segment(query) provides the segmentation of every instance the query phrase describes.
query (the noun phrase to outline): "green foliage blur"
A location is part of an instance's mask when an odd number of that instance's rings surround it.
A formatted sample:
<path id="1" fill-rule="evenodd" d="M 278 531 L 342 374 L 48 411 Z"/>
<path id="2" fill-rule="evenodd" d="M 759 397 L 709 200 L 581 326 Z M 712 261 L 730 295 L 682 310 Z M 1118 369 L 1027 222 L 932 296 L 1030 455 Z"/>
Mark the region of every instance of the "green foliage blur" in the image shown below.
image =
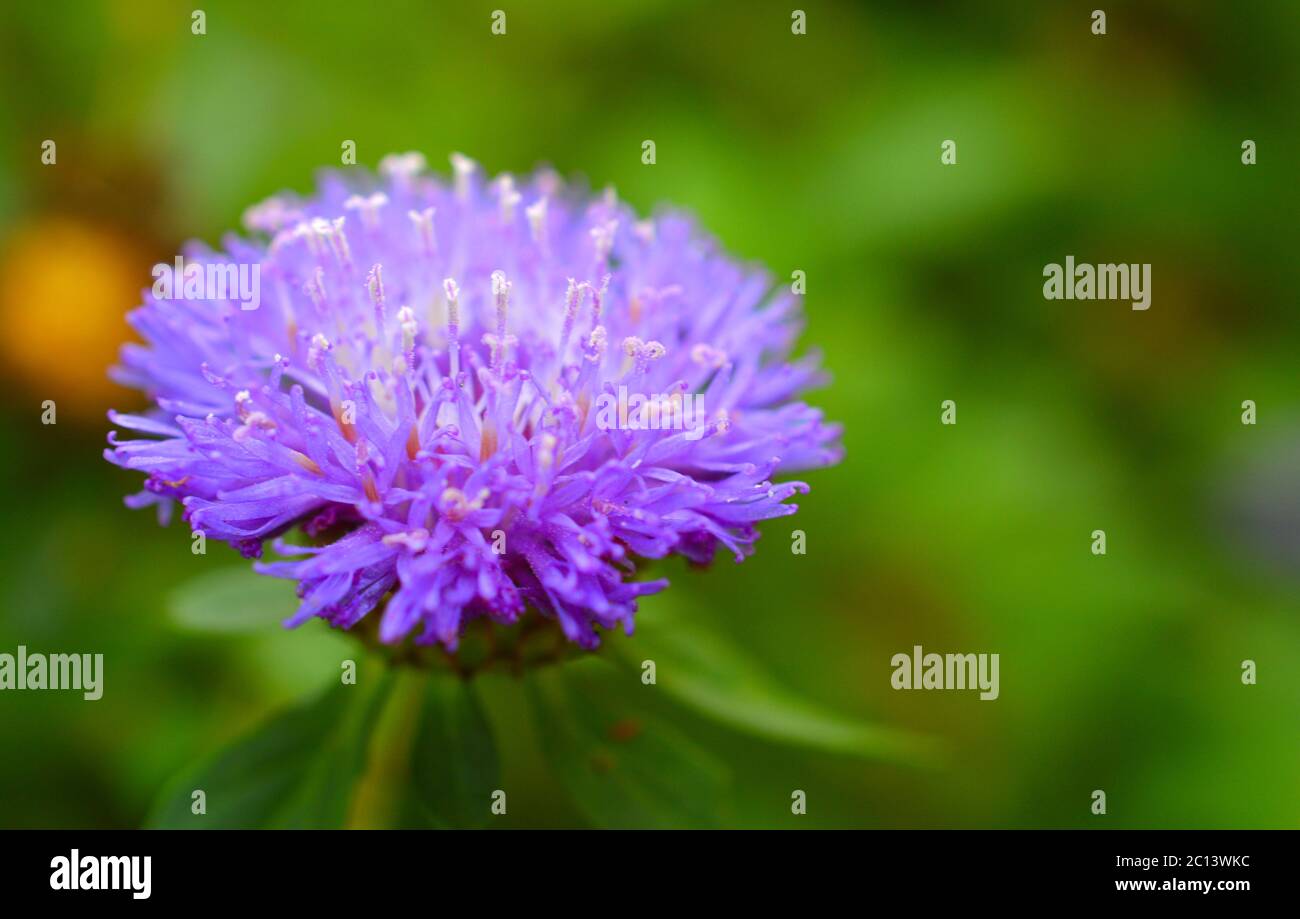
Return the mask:
<path id="1" fill-rule="evenodd" d="M 664 201 L 688 208 L 735 254 L 767 264 L 777 280 L 807 272 L 807 346 L 821 349 L 835 382 L 810 398 L 845 425 L 846 462 L 812 474 L 798 515 L 764 524 L 757 555 L 739 567 L 723 556 L 705 573 L 669 564 L 673 588 L 642 603 L 643 622 L 693 616 L 759 663 L 773 683 L 859 722 L 931 736 L 947 751 L 939 764 L 866 758 L 754 736 L 678 706 L 656 712 L 667 738 L 707 750 L 707 768 L 665 777 L 693 793 L 718 785 L 727 809 L 684 823 L 755 827 L 1294 827 L 1300 820 L 1300 410 L 1296 152 L 1300 149 L 1300 4 L 1157 1 L 1109 4 L 1106 36 L 1090 33 L 1091 2 L 800 3 L 808 34 L 791 35 L 791 5 L 741 1 L 205 2 L 207 34 L 190 34 L 192 4 L 159 0 L 5 3 L 0 11 L 0 449 L 6 486 L 0 542 L 0 651 L 103 652 L 106 692 L 96 703 L 72 693 L 0 692 L 0 827 L 139 827 L 178 772 L 337 678 L 340 658 L 358 654 L 351 638 L 320 625 L 216 635 L 188 628 L 168 611 L 172 596 L 196 576 L 247 564 L 220 544 L 195 557 L 186 527 L 122 507 L 138 478 L 102 461 L 107 407 L 136 408 L 139 397 L 101 382 L 138 291 L 189 236 L 217 242 L 250 204 L 286 187 L 304 193 L 350 138 L 368 167 L 389 151 L 422 150 L 439 171 L 455 149 L 493 173 L 548 165 L 608 185 L 643 212 Z M 574 769 L 557 769 L 537 726 L 548 673 L 534 685 L 503 675 L 475 681 L 495 737 L 509 812 L 491 826 L 582 826 L 600 823 L 574 796 Z M 890 656 L 913 649 L 1000 653 L 1001 696 L 891 690 Z M 1153 306 L 1043 299 L 1041 269 L 1063 259 L 1152 263 Z M 1107 791 L 1107 816 L 1089 813 L 1093 789 Z M 957 141 L 957 166 L 939 164 L 943 140 Z M 944 399 L 958 403 L 958 425 L 939 424 Z M 1258 143 L 1258 165 L 1241 165 L 1242 140 Z M 792 790 L 807 791 L 807 815 L 791 815 Z M 1258 685 L 1242 685 L 1242 660 L 1258 663 Z M 41 165 L 44 139 L 57 140 L 57 165 Z M 507 35 L 489 32 L 495 8 L 507 11 Z M 57 401 L 58 424 L 41 425 L 44 399 Z M 1093 529 L 1107 531 L 1107 555 L 1090 552 Z M 1245 399 L 1258 403 L 1258 425 L 1240 423 Z M 790 552 L 793 529 L 807 532 L 807 555 Z M 656 141 L 657 164 L 641 164 L 642 140 Z M 615 648 L 637 662 L 636 637 Z"/>

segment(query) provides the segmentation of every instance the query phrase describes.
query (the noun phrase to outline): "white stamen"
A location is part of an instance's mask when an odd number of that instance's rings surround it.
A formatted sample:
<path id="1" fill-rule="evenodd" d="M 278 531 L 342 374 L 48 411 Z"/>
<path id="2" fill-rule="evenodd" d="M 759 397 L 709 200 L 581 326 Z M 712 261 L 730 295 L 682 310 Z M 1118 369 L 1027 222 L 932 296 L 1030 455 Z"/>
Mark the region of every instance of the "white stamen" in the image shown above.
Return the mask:
<path id="1" fill-rule="evenodd" d="M 613 246 L 618 226 L 618 220 L 611 220 L 590 229 L 590 235 L 595 247 L 598 261 L 603 261 L 607 259 Z"/>
<path id="2" fill-rule="evenodd" d="M 382 276 L 382 264 L 376 263 L 370 270 L 366 277 L 367 290 L 375 309 L 377 323 L 382 326 L 385 304 L 385 294 Z"/>
<path id="3" fill-rule="evenodd" d="M 538 465 L 543 471 L 547 471 L 554 465 L 555 459 L 555 449 L 558 441 L 556 437 L 548 432 L 543 434 L 540 440 L 538 455 Z"/>
<path id="4" fill-rule="evenodd" d="M 304 291 L 312 301 L 317 310 L 323 312 L 326 305 L 326 294 L 323 281 L 324 270 L 317 266 L 312 278 L 304 286 Z"/>
<path id="5" fill-rule="evenodd" d="M 271 418 L 261 411 L 254 411 L 249 413 L 243 424 L 233 432 L 232 437 L 236 442 L 242 442 L 257 430 L 265 431 L 269 436 L 273 437 L 277 430 L 275 422 Z"/>
<path id="6" fill-rule="evenodd" d="M 386 156 L 380 161 L 379 168 L 380 173 L 386 177 L 406 181 L 414 178 L 424 171 L 427 165 L 425 157 L 417 152 L 408 152 L 401 154 L 391 154 Z"/>
<path id="7" fill-rule="evenodd" d="M 352 266 L 351 250 L 344 229 L 345 218 L 339 217 L 332 222 L 332 234 L 330 238 L 330 243 L 336 257 L 342 267 L 350 270 Z"/>
<path id="8" fill-rule="evenodd" d="M 292 230 L 294 236 L 305 240 L 309 250 L 313 256 L 317 258 L 323 254 L 323 249 L 318 235 L 310 224 L 306 222 L 298 222 Z"/>
<path id="9" fill-rule="evenodd" d="M 522 199 L 521 194 L 516 190 L 513 178 L 510 174 L 502 174 L 496 182 L 499 194 L 499 203 L 500 219 L 504 225 L 509 226 L 513 224 L 515 219 L 515 208 Z"/>
<path id="10" fill-rule="evenodd" d="M 272 239 L 269 248 L 270 254 L 274 255 L 280 253 L 286 245 L 298 238 L 298 234 L 292 229 L 284 229 L 276 233 Z"/>
<path id="11" fill-rule="evenodd" d="M 245 210 L 241 220 L 249 230 L 265 232 L 271 234 L 278 232 L 288 223 L 300 221 L 303 215 L 299 209 L 291 206 L 282 198 L 277 196 L 269 198 Z"/>
<path id="12" fill-rule="evenodd" d="M 497 270 L 491 273 L 492 292 L 496 301 L 498 310 L 503 309 L 506 304 L 505 301 L 512 285 L 506 279 L 503 271 Z"/>
<path id="13" fill-rule="evenodd" d="M 344 201 L 344 208 L 350 210 L 358 210 L 361 215 L 361 220 L 364 228 L 371 231 L 377 229 L 379 224 L 378 215 L 378 209 L 388 203 L 388 197 L 383 192 L 378 192 L 367 197 L 352 195 Z"/>
<path id="14" fill-rule="evenodd" d="M 452 153 L 450 159 L 454 174 L 454 186 L 457 197 L 463 201 L 468 199 L 470 188 L 470 178 L 478 167 L 476 162 L 460 153 Z"/>
<path id="15" fill-rule="evenodd" d="M 418 528 L 407 532 L 402 532 L 385 535 L 382 539 L 383 544 L 390 546 L 402 546 L 416 553 L 423 552 L 427 546 L 430 535 L 428 529 Z"/>
<path id="16" fill-rule="evenodd" d="M 543 197 L 525 209 L 533 241 L 540 247 L 545 249 L 547 245 L 547 228 L 546 223 L 548 198 Z"/>
<path id="17" fill-rule="evenodd" d="M 457 522 L 467 516 L 470 512 L 480 510 L 491 493 L 488 489 L 481 489 L 472 502 L 460 489 L 449 487 L 440 496 L 439 509 L 442 514 L 452 521 Z"/>
<path id="18" fill-rule="evenodd" d="M 454 279 L 448 278 L 444 280 L 444 291 L 447 299 L 448 325 L 451 376 L 455 378 L 459 372 L 459 332 L 458 287 Z"/>
<path id="19" fill-rule="evenodd" d="M 420 211 L 412 210 L 408 211 L 408 216 L 416 228 L 420 237 L 423 253 L 432 256 L 436 251 L 436 238 L 433 221 L 435 211 L 433 207 L 428 207 Z"/>
<path id="20" fill-rule="evenodd" d="M 566 294 L 566 306 L 557 356 L 559 360 L 563 361 L 572 329 L 581 306 L 581 302 L 585 292 L 585 285 L 578 285 L 573 278 L 569 278 Z"/>
<path id="21" fill-rule="evenodd" d="M 458 331 L 459 327 L 458 297 L 459 289 L 454 279 L 448 278 L 444 280 L 444 292 L 448 302 L 448 321 L 450 329 L 454 332 Z"/>
<path id="22" fill-rule="evenodd" d="M 515 343 L 516 339 L 506 333 L 509 299 L 512 283 L 506 280 L 504 273 L 499 270 L 493 272 L 491 276 L 492 291 L 495 301 L 497 325 L 495 335 L 484 335 L 484 341 L 489 344 L 492 350 L 491 366 L 495 369 L 500 367 L 504 349 L 511 344 Z"/>
<path id="23" fill-rule="evenodd" d="M 691 360 L 704 368 L 716 369 L 722 367 L 727 361 L 728 357 L 726 353 L 707 344 L 701 343 L 695 345 L 691 351 Z"/>
<path id="24" fill-rule="evenodd" d="M 592 317 L 593 327 L 599 324 L 602 316 L 603 299 L 606 293 L 610 279 L 610 275 L 605 275 L 602 279 L 601 285 L 597 288 L 586 282 L 580 286 L 591 292 L 592 296 Z"/>
<path id="25" fill-rule="evenodd" d="M 607 333 L 603 326 L 597 325 L 588 336 L 588 354 L 584 355 L 585 359 L 594 363 L 599 363 L 605 353 L 607 345 Z"/>
<path id="26" fill-rule="evenodd" d="M 414 313 L 408 306 L 402 306 L 397 313 L 397 318 L 402 336 L 402 352 L 409 354 L 414 348 L 414 340 L 419 328 Z"/>
<path id="27" fill-rule="evenodd" d="M 314 370 L 318 370 L 322 355 L 330 350 L 331 346 L 327 338 L 322 333 L 318 333 L 312 337 L 309 349 L 307 362 L 309 367 Z"/>

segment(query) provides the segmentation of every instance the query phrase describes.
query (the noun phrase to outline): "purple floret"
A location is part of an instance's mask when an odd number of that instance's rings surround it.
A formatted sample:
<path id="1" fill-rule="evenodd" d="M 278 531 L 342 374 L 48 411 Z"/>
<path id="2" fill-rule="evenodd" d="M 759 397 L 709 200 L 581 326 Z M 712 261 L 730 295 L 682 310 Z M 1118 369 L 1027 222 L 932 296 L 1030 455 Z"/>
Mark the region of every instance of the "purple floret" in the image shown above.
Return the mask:
<path id="1" fill-rule="evenodd" d="M 266 540 L 284 560 L 256 563 L 257 571 L 297 581 L 301 605 L 289 625 L 318 616 L 346 629 L 381 607 L 380 639 L 455 646 L 465 622 L 480 615 L 511 624 L 530 607 L 557 619 L 568 639 L 588 648 L 598 644 L 597 627 L 631 630 L 638 597 L 664 589 L 666 580 L 637 581 L 635 559 L 679 555 L 705 564 L 721 544 L 739 561 L 752 551 L 758 521 L 796 512 L 786 500 L 808 486 L 771 477 L 839 460 L 839 430 L 797 397 L 822 379 L 815 358 L 790 361 L 801 320 L 799 298 L 761 271 L 735 262 L 683 215 L 668 212 L 642 222 L 610 193 L 592 198 L 545 170 L 518 187 L 508 175 L 486 183 L 472 162 L 456 155 L 451 184 L 427 176 L 421 156 L 385 158 L 378 178 L 365 173 L 327 174 L 314 198 L 273 198 L 245 214 L 253 239 L 227 238 L 224 254 L 193 246 L 182 254 L 191 266 L 258 266 L 261 302 L 148 293 L 130 321 L 145 343 L 124 346 L 116 379 L 146 392 L 158 408 L 147 416 L 109 413 L 114 424 L 146 436 L 125 441 L 110 433 L 109 461 L 147 474 L 144 491 L 126 500 L 131 507 L 156 505 L 162 518 L 178 500 L 191 527 L 259 559 Z M 702 405 L 704 415 L 659 425 L 643 406 L 610 412 L 619 397 L 643 397 L 665 411 L 684 400 Z M 279 537 L 299 527 L 315 545 L 289 544 Z"/>

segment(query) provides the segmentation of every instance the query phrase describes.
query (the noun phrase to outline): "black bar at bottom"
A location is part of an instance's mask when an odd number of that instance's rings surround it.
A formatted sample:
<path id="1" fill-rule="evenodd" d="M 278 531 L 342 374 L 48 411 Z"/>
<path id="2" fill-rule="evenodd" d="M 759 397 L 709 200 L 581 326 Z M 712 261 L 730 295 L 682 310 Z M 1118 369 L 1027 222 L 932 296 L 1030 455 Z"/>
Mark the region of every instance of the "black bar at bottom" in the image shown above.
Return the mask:
<path id="1" fill-rule="evenodd" d="M 1282 831 L 975 831 L 649 832 L 520 831 L 492 832 L 16 831 L 0 832 L 0 875 L 7 904 L 32 899 L 50 902 L 202 904 L 207 907 L 283 903 L 297 907 L 383 904 L 395 896 L 445 904 L 447 894 L 535 897 L 555 907 L 557 894 L 572 890 L 575 906 L 597 894 L 618 896 L 594 902 L 657 901 L 706 886 L 717 893 L 740 898 L 781 888 L 794 894 L 801 886 L 818 897 L 843 894 L 868 904 L 873 897 L 921 896 L 925 902 L 1005 903 L 1104 900 L 1117 903 L 1187 905 L 1194 901 L 1229 907 L 1251 898 L 1284 896 L 1290 886 L 1286 870 L 1296 838 Z"/>

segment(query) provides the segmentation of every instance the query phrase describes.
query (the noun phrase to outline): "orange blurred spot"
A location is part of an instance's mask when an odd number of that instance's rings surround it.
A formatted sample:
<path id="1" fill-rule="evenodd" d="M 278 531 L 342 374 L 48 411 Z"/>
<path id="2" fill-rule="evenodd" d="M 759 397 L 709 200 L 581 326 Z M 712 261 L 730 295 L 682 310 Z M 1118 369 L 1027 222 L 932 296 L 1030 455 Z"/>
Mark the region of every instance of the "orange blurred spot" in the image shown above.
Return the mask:
<path id="1" fill-rule="evenodd" d="M 5 374 L 16 377 L 35 398 L 56 400 L 60 416 L 102 421 L 108 408 L 138 400 L 107 379 L 107 368 L 116 362 L 119 347 L 129 334 L 124 314 L 141 302 L 141 292 L 150 282 L 148 261 L 131 242 L 119 234 L 86 221 L 58 217 L 41 219 L 21 227 L 4 241 L 0 253 L 0 350 Z"/>

